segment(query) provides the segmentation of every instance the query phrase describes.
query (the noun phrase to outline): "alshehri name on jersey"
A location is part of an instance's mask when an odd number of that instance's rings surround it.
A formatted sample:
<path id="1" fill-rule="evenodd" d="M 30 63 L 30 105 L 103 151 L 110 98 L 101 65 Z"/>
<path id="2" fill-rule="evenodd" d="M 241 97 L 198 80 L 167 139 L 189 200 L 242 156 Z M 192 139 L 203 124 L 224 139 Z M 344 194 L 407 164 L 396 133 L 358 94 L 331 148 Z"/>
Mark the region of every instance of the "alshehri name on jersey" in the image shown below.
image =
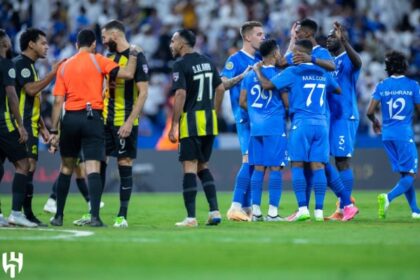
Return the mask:
<path id="1" fill-rule="evenodd" d="M 281 92 L 275 89 L 271 90 L 266 90 L 262 89 L 255 72 L 251 70 L 245 77 L 242 82 L 242 90 L 246 90 L 247 96 L 248 112 L 250 120 L 251 136 L 283 135 L 285 132 L 285 124 L 284 120 L 285 116 L 285 112 L 281 97 Z M 261 71 L 266 78 L 270 79 L 280 72 L 280 70 L 273 66 L 262 66 Z"/>
<path id="2" fill-rule="evenodd" d="M 343 52 L 334 59 L 336 70 L 331 72 L 342 90 L 342 93 L 339 95 L 328 95 L 327 97 L 331 115 L 331 119 L 350 120 L 359 120 L 359 115 L 356 90 L 356 85 L 360 72 L 360 68 L 356 68 L 351 61 L 349 56 L 348 56 L 347 52 Z"/>
<path id="3" fill-rule="evenodd" d="M 404 76 L 391 76 L 378 84 L 373 94 L 373 99 L 380 101 L 383 120 L 382 139 L 385 140 L 391 140 L 410 141 L 413 137 L 413 131 L 412 126 L 415 104 L 420 104 L 420 89 L 417 82 Z"/>
<path id="4" fill-rule="evenodd" d="M 243 50 L 241 50 L 230 56 L 226 62 L 224 67 L 221 73 L 221 76 L 230 79 L 235 77 L 241 74 L 246 70 L 248 66 L 251 66 L 260 61 L 261 61 L 261 56 L 257 53 L 253 56 L 247 53 Z M 248 122 L 248 117 L 247 112 L 239 106 L 239 99 L 240 95 L 241 83 L 238 83 L 229 89 L 230 93 L 230 97 L 232 109 L 236 123 Z"/>

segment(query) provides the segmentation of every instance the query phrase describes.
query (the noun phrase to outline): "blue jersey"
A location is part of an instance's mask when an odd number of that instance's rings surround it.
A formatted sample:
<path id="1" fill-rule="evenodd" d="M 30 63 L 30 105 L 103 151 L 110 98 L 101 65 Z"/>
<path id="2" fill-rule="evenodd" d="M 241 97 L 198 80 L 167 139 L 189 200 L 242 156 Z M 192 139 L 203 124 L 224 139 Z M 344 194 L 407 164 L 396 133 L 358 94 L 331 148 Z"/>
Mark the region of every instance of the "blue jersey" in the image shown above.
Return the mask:
<path id="1" fill-rule="evenodd" d="M 335 62 L 336 70 L 332 72 L 334 77 L 338 83 L 342 91 L 341 95 L 327 95 L 328 102 L 330 109 L 330 115 L 332 119 L 359 120 L 359 115 L 357 102 L 356 89 L 356 85 L 360 72 L 360 68 L 355 68 L 352 63 L 347 53 L 345 52 L 334 58 Z"/>
<path id="2" fill-rule="evenodd" d="M 283 135 L 285 131 L 285 122 L 284 124 L 285 112 L 284 107 L 280 95 L 280 91 L 276 90 L 263 90 L 254 71 L 250 71 L 245 77 L 242 83 L 242 90 L 246 90 L 247 94 L 247 107 L 250 120 L 251 136 Z M 261 71 L 266 78 L 270 79 L 281 71 L 273 66 L 262 66 Z"/>
<path id="3" fill-rule="evenodd" d="M 291 66 L 287 68 L 282 72 L 271 79 L 271 81 L 278 90 L 284 89 L 288 89 L 289 93 L 289 110 L 294 119 L 304 119 L 314 121 L 320 121 L 320 123 L 325 123 L 327 116 L 327 105 L 326 94 L 334 91 L 338 86 L 338 85 L 330 73 L 318 66 L 311 63 L 305 63 L 295 66 Z"/>
<path id="4" fill-rule="evenodd" d="M 221 76 L 230 79 L 244 72 L 248 66 L 252 66 L 253 65 L 261 60 L 259 55 L 252 56 L 248 54 L 242 50 L 240 50 L 234 54 L 229 57 L 221 73 Z M 239 82 L 234 86 L 230 88 L 230 97 L 232 109 L 234 116 L 236 122 L 239 123 L 248 121 L 248 116 L 245 110 L 242 109 L 239 105 L 239 99 L 240 95 L 241 83 Z"/>
<path id="5" fill-rule="evenodd" d="M 319 45 L 316 45 L 312 50 L 312 56 L 316 57 L 318 59 L 330 60 L 333 61 L 333 58 L 327 49 L 324 48 Z M 292 58 L 293 58 L 293 54 L 292 52 L 288 52 L 287 54 L 286 52 L 285 58 L 287 62 L 289 65 L 293 65 Z"/>
<path id="6" fill-rule="evenodd" d="M 382 117 L 383 122 L 382 137 L 383 140 L 396 140 L 407 141 L 412 139 L 413 135 L 412 123 L 415 104 L 420 104 L 420 90 L 417 82 L 404 76 L 391 76 L 378 84 L 373 94 L 373 99 L 380 101 L 381 105 Z"/>

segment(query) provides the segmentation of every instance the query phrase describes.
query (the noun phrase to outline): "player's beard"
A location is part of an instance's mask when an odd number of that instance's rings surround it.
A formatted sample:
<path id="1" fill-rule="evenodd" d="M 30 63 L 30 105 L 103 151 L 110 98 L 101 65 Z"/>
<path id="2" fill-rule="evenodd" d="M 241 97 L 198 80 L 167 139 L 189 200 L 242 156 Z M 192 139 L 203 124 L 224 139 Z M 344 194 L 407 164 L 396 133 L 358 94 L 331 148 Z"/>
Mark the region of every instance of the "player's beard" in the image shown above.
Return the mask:
<path id="1" fill-rule="evenodd" d="M 7 50 L 6 53 L 6 58 L 8 59 L 12 59 L 13 55 L 12 49 L 11 48 Z"/>
<path id="2" fill-rule="evenodd" d="M 107 44 L 108 48 L 110 52 L 116 52 L 117 50 L 117 43 L 111 39 L 110 39 Z"/>

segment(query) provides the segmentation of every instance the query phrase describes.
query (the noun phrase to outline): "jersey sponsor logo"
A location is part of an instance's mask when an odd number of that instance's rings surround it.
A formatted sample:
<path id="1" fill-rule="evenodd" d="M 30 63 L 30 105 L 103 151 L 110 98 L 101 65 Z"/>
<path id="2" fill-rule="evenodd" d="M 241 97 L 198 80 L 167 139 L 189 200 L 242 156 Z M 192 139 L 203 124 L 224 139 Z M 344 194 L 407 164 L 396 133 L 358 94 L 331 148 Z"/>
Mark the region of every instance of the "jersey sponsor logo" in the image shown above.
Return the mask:
<path id="1" fill-rule="evenodd" d="M 15 79 L 16 77 L 16 72 L 14 68 L 10 68 L 12 69 L 9 69 L 8 74 L 10 78 Z"/>
<path id="2" fill-rule="evenodd" d="M 21 75 L 23 78 L 27 78 L 31 76 L 31 71 L 27 68 L 25 68 L 21 70 Z"/>
<path id="3" fill-rule="evenodd" d="M 143 64 L 142 66 L 143 70 L 147 75 L 149 70 L 147 64 Z"/>
<path id="4" fill-rule="evenodd" d="M 227 66 L 225 66 L 227 70 L 231 70 L 235 67 L 234 66 L 233 62 L 229 61 L 226 65 Z"/>
<path id="5" fill-rule="evenodd" d="M 174 72 L 173 75 L 173 79 L 176 83 L 178 81 L 179 77 L 179 72 Z"/>

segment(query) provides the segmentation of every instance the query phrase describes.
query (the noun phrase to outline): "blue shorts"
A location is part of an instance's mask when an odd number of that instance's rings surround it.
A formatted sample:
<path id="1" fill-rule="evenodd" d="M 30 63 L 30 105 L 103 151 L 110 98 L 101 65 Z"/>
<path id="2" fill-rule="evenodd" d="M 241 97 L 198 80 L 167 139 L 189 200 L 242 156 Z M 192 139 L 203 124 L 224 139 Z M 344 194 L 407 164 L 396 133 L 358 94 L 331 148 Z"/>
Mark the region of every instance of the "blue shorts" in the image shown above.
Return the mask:
<path id="1" fill-rule="evenodd" d="M 356 138 L 357 129 L 359 124 L 359 120 L 335 120 L 331 119 L 329 135 L 330 150 L 330 154 L 335 157 L 352 157 L 354 149 Z"/>
<path id="2" fill-rule="evenodd" d="M 300 119 L 292 122 L 288 145 L 288 152 L 290 156 L 290 161 L 305 162 L 319 162 L 326 163 L 329 159 L 329 150 L 328 131 L 327 124 L 324 125 L 320 124 L 309 124 Z"/>
<path id="3" fill-rule="evenodd" d="M 249 164 L 254 165 L 269 167 L 273 167 L 286 166 L 288 161 L 287 158 L 287 138 L 285 133 L 283 136 L 279 135 L 259 136 L 250 136 L 249 153 Z"/>
<path id="4" fill-rule="evenodd" d="M 413 140 L 408 141 L 390 140 L 384 140 L 383 143 L 387 154 L 391 163 L 392 168 L 394 172 L 400 172 L 417 173 L 418 163 L 418 156 L 415 144 Z"/>
<path id="5" fill-rule="evenodd" d="M 250 137 L 250 125 L 249 121 L 244 121 L 246 122 L 236 123 L 237 133 L 241 150 L 242 155 L 247 155 L 248 153 Z"/>

